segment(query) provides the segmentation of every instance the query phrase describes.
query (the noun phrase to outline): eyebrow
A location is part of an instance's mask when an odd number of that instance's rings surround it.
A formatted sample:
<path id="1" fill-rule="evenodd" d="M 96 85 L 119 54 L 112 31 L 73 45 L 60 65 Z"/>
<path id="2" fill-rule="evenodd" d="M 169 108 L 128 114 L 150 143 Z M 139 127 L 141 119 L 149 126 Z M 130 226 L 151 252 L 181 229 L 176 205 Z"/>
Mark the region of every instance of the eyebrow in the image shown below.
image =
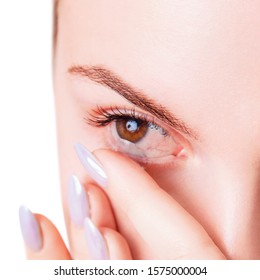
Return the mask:
<path id="1" fill-rule="evenodd" d="M 186 124 L 180 119 L 172 113 L 165 107 L 154 100 L 148 97 L 140 90 L 136 89 L 132 86 L 123 80 L 121 77 L 110 70 L 102 66 L 93 66 L 79 65 L 75 65 L 69 68 L 68 72 L 73 75 L 78 75 L 82 77 L 90 79 L 92 81 L 111 89 L 126 99 L 133 104 L 142 109 L 150 113 L 174 128 L 186 134 L 195 139 L 198 139 L 197 134 Z"/>

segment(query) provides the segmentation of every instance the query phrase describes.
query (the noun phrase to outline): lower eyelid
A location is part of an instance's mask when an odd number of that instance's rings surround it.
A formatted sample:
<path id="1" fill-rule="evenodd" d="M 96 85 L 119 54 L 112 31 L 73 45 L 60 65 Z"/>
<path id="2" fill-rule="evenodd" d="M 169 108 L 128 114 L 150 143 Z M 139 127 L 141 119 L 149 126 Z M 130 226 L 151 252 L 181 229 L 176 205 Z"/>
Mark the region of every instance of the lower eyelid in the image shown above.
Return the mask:
<path id="1" fill-rule="evenodd" d="M 180 157 L 181 153 L 182 147 L 176 143 L 173 144 L 174 149 L 171 153 L 167 154 L 163 154 L 160 156 L 152 156 L 150 157 L 146 154 L 149 153 L 149 147 L 148 145 L 146 150 L 139 150 L 140 154 L 140 156 L 136 153 L 138 149 L 143 149 L 139 147 L 136 147 L 136 143 L 132 143 L 124 139 L 121 139 L 115 140 L 118 136 L 116 131 L 113 130 L 113 125 L 111 125 L 108 130 L 107 129 L 105 140 L 106 138 L 106 144 L 112 148 L 114 150 L 122 153 L 136 161 L 140 163 L 153 164 L 160 164 L 176 160 L 178 158 L 183 158 L 183 156 Z M 136 151 L 132 153 L 128 151 L 132 149 L 132 146 L 135 146 Z M 122 142 L 125 147 L 121 149 Z M 167 135 L 168 136 L 160 136 L 163 137 L 171 137 Z M 153 149 L 159 151 L 161 150 L 159 149 Z M 171 154 L 174 152 L 178 153 L 176 154 Z M 163 150 L 160 152 L 165 153 Z M 112 134 L 112 139 L 111 137 Z"/>

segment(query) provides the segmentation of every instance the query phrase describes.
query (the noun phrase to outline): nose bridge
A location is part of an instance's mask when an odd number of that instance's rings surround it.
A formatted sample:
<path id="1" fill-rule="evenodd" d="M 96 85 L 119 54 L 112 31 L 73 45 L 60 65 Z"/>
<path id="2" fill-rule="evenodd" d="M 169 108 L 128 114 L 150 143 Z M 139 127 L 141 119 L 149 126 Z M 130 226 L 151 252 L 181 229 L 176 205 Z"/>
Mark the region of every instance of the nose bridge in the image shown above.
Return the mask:
<path id="1" fill-rule="evenodd" d="M 221 210 L 222 230 L 222 234 L 227 257 L 234 259 L 260 259 L 260 178 L 257 167 L 258 166 L 243 162 L 239 162 L 241 163 L 234 168 L 222 166 L 218 179 L 222 181 L 218 183 L 222 189 L 220 198 L 222 211 Z"/>

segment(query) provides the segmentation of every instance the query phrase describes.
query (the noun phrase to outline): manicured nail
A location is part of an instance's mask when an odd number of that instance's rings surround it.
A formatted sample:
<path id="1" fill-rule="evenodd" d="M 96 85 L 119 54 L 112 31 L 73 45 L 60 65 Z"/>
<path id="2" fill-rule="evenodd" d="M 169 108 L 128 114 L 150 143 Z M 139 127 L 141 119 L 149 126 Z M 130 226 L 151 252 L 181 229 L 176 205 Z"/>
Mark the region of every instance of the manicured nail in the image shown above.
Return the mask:
<path id="1" fill-rule="evenodd" d="M 68 194 L 68 204 L 70 216 L 74 224 L 80 227 L 83 227 L 85 218 L 89 216 L 89 206 L 87 194 L 81 184 L 79 180 L 76 176 L 72 175 L 69 179 Z"/>
<path id="2" fill-rule="evenodd" d="M 84 222 L 85 235 L 89 254 L 90 254 L 91 259 L 96 260 L 104 260 L 108 259 L 107 247 L 104 239 L 101 233 L 100 232 L 92 222 L 89 218 L 86 218 Z"/>
<path id="3" fill-rule="evenodd" d="M 104 187 L 107 185 L 107 176 L 105 173 L 101 164 L 94 156 L 94 155 L 81 144 L 77 143 L 76 145 L 75 143 L 75 149 L 78 156 L 81 162 L 88 172 L 88 173 L 92 178 L 94 180 L 100 185 Z"/>
<path id="4" fill-rule="evenodd" d="M 19 215 L 20 225 L 22 233 L 23 238 L 26 245 L 26 246 L 34 251 L 38 251 L 41 249 L 42 245 L 42 240 L 40 231 L 40 227 L 35 217 L 31 211 L 27 208 L 25 206 L 21 206 L 19 209 Z"/>

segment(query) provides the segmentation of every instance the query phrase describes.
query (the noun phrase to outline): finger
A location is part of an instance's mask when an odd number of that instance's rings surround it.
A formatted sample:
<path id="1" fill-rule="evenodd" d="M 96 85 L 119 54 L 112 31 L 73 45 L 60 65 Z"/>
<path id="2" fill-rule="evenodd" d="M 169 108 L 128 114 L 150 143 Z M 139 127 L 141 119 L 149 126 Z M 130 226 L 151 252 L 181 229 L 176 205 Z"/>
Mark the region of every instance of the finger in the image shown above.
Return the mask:
<path id="1" fill-rule="evenodd" d="M 87 259 L 91 258 L 88 251 L 86 246 L 86 242 L 84 232 L 84 221 L 86 217 L 91 217 L 91 220 L 99 227 L 108 227 L 114 229 L 116 228 L 115 220 L 113 214 L 110 204 L 106 195 L 103 190 L 99 187 L 93 184 L 81 184 L 76 176 L 71 176 L 69 182 L 69 186 L 67 196 L 68 204 L 68 216 L 67 220 L 68 230 L 68 234 L 70 246 L 71 256 L 75 259 Z"/>
<path id="2" fill-rule="evenodd" d="M 116 231 L 112 229 L 108 228 L 103 228 L 102 227 L 101 232 L 103 235 L 106 242 L 108 248 L 109 258 L 111 260 L 131 260 L 132 258 L 130 250 L 125 238 Z"/>
<path id="3" fill-rule="evenodd" d="M 99 227 L 105 227 L 113 229 L 117 230 L 116 229 L 116 223 L 111 205 L 109 200 L 106 194 L 103 189 L 102 189 L 98 186 L 94 184 L 88 184 L 87 187 L 87 192 L 89 197 L 90 205 L 90 216 L 92 221 Z"/>
<path id="4" fill-rule="evenodd" d="M 183 208 L 170 196 L 163 190 L 156 183 L 143 169 L 140 165 L 121 154 L 106 150 L 99 150 L 94 153 L 97 158 L 102 164 L 107 177 L 107 192 L 115 208 L 120 209 L 117 211 L 123 211 L 139 234 L 144 241 L 152 248 L 159 258 L 176 259 L 223 259 L 223 255 L 200 224 Z"/>
<path id="5" fill-rule="evenodd" d="M 89 255 L 89 259 L 95 260 L 118 259 L 131 259 L 131 254 L 128 245 L 126 241 L 119 233 L 112 229 L 104 228 L 98 229 L 90 219 L 86 218 L 84 222 L 84 231 L 86 239 L 86 243 Z"/>
<path id="6" fill-rule="evenodd" d="M 46 260 L 70 260 L 70 255 L 62 238 L 57 229 L 50 220 L 43 216 L 39 214 L 33 214 L 31 211 L 24 207 L 21 207 L 19 211 L 20 223 L 22 232 L 26 247 L 26 254 L 28 259 L 32 259 L 37 260 L 41 259 Z"/>

